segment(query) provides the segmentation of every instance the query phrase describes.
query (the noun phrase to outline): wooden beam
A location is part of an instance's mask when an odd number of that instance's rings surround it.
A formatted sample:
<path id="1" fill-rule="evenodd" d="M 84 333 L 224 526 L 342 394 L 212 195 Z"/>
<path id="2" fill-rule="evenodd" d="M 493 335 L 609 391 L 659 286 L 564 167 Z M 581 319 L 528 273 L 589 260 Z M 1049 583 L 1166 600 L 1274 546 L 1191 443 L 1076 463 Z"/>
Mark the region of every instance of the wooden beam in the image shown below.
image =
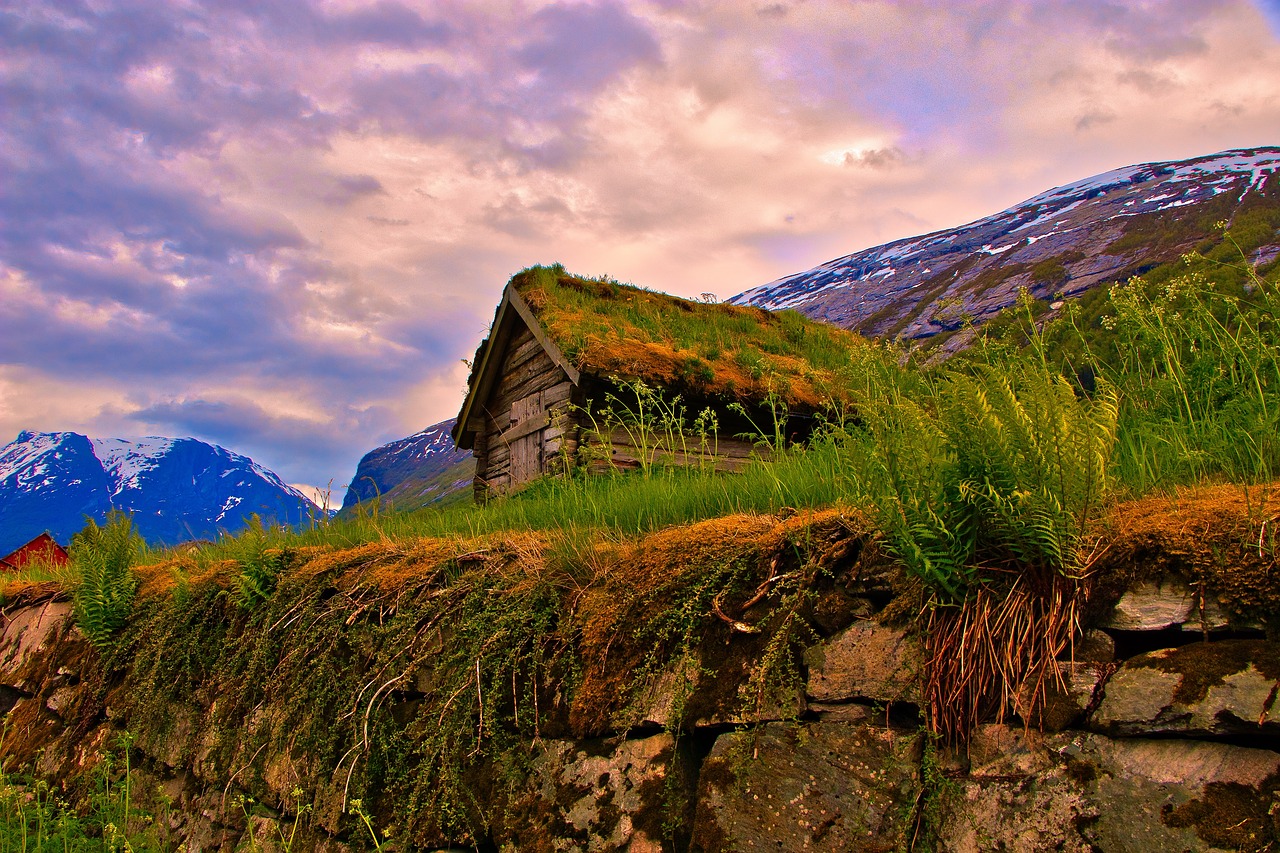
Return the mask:
<path id="1" fill-rule="evenodd" d="M 580 382 L 580 373 L 563 355 L 559 349 L 546 335 L 537 319 L 527 304 L 514 288 L 507 286 L 507 298 L 511 306 L 524 321 L 530 331 L 541 344 L 553 361 L 564 370 L 575 386 Z"/>
<path id="2" fill-rule="evenodd" d="M 518 439 L 522 438 L 548 426 L 551 418 L 544 412 L 540 415 L 531 417 L 511 427 L 499 435 L 501 441 L 508 444 Z"/>

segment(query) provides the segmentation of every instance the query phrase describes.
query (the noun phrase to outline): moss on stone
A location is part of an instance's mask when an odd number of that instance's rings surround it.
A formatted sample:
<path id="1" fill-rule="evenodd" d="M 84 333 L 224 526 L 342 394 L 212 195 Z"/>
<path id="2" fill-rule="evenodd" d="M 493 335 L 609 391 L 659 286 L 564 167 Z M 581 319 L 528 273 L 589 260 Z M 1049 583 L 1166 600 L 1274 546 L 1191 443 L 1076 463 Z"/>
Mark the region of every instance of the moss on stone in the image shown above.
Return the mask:
<path id="1" fill-rule="evenodd" d="M 1203 700 L 1212 687 L 1223 684 L 1227 677 L 1243 671 L 1252 665 L 1264 678 L 1280 681 L 1280 645 L 1263 640 L 1231 639 L 1209 642 L 1200 642 L 1178 648 L 1140 656 L 1130 661 L 1127 665 L 1136 668 L 1149 668 L 1181 676 L 1181 681 L 1173 697 L 1175 702 L 1186 706 Z"/>
<path id="2" fill-rule="evenodd" d="M 1216 848 L 1233 850 L 1242 853 L 1258 853 L 1273 850 L 1280 839 L 1272 806 L 1280 778 L 1272 777 L 1259 789 L 1232 782 L 1212 782 L 1206 785 L 1203 796 L 1173 808 L 1161 816 L 1162 822 L 1171 827 L 1192 828 L 1201 839 Z"/>

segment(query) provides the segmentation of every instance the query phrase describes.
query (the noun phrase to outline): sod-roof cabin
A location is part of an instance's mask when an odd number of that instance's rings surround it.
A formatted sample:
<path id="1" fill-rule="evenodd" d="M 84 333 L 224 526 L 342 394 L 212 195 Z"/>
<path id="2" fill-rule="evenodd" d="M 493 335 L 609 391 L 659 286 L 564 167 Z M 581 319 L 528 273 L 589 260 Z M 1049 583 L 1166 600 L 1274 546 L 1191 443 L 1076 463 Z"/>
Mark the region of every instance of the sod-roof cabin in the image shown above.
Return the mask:
<path id="1" fill-rule="evenodd" d="M 724 470 L 744 465 L 756 446 L 741 434 L 778 427 L 790 439 L 807 436 L 812 414 L 842 402 L 840 373 L 850 366 L 850 352 L 864 342 L 854 334 L 787 312 L 688 300 L 611 281 L 578 277 L 557 266 L 529 268 L 515 275 L 506 286 L 488 337 L 480 344 L 472 364 L 468 392 L 452 434 L 458 447 L 474 450 L 476 500 L 509 491 L 546 473 L 584 464 L 591 468 L 634 467 L 653 462 L 710 464 Z M 673 439 L 668 428 L 681 413 L 687 434 L 703 411 L 713 413 L 713 430 L 704 418 L 696 440 Z M 648 388 L 656 395 L 648 397 L 650 431 L 625 425 L 622 413 L 638 414 Z M 667 410 L 678 395 L 680 409 Z"/>

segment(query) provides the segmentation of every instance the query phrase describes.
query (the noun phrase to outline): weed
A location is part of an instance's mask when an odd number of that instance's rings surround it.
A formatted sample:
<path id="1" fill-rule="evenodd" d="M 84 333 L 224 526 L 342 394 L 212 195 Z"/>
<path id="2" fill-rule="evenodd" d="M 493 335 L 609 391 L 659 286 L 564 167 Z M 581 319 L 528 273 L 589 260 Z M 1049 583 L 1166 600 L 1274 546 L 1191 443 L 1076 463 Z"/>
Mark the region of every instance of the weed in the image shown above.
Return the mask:
<path id="1" fill-rule="evenodd" d="M 172 849 L 172 841 L 167 834 L 167 826 L 133 806 L 132 770 L 127 756 L 133 739 L 126 733 L 119 740 L 120 759 L 111 751 L 99 755 L 92 788 L 83 805 L 70 802 L 64 793 L 46 782 L 7 772 L 0 773 L 0 851 L 22 851 L 26 853 L 107 853 Z"/>
<path id="2" fill-rule="evenodd" d="M 365 809 L 361 799 L 353 799 L 349 805 L 349 812 L 357 817 L 361 822 L 368 833 L 373 843 L 376 850 L 381 853 L 383 846 L 378 834 L 372 823 L 371 817 Z"/>
<path id="3" fill-rule="evenodd" d="M 960 785 L 947 775 L 942 763 L 939 738 L 927 731 L 923 731 L 918 792 L 915 807 L 913 834 L 909 846 L 909 850 L 934 851 L 943 840 L 943 820 L 948 804 L 960 794 Z"/>

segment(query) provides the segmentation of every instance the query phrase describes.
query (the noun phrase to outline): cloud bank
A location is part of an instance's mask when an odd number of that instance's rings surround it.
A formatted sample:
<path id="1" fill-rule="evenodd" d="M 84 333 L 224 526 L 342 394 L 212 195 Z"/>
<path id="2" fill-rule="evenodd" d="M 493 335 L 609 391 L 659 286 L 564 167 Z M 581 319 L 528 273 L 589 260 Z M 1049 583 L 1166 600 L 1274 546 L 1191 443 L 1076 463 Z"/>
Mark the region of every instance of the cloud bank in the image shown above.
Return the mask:
<path id="1" fill-rule="evenodd" d="M 1280 120 L 1280 9 L 1274 1 L 1150 0 L 1140 3 L 993 0 L 759 3 L 315 2 L 11 2 L 0 11 L 0 188 L 0 439 L 26 428 L 108 435 L 194 435 L 251 455 L 292 482 L 345 484 L 362 452 L 457 412 L 468 358 L 485 331 L 503 283 L 519 267 L 552 262 L 686 295 L 729 295 L 853 250 L 981 217 L 1052 186 L 1122 165 L 1276 142 Z"/>

